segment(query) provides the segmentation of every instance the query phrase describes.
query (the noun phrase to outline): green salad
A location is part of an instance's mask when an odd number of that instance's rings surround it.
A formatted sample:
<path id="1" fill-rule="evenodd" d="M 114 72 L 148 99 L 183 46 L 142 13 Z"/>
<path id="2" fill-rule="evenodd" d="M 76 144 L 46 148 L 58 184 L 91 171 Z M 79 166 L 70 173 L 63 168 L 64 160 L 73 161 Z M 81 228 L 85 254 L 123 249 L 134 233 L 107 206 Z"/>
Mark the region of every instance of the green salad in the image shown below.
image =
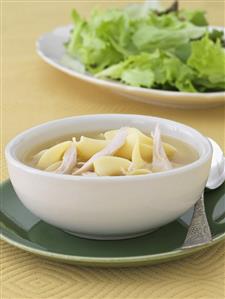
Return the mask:
<path id="1" fill-rule="evenodd" d="M 65 45 L 68 54 L 77 59 L 84 65 L 86 71 L 98 78 L 116 80 L 128 85 L 139 87 L 190 92 L 225 91 L 225 55 L 223 31 L 216 30 L 210 31 L 203 11 L 193 11 L 179 10 L 176 2 L 166 10 L 151 10 L 142 5 L 131 5 L 122 9 L 112 9 L 102 12 L 94 10 L 89 20 L 84 19 L 73 9 L 72 14 L 74 27 L 71 31 L 70 38 Z"/>

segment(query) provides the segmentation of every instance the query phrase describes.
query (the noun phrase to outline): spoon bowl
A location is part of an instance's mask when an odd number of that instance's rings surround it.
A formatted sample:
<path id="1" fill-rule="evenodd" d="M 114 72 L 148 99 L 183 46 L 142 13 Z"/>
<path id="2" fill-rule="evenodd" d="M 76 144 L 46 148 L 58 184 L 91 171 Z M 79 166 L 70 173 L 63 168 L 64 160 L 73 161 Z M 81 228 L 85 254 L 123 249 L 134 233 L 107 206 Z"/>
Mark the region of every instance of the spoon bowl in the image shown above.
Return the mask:
<path id="1" fill-rule="evenodd" d="M 213 149 L 213 153 L 211 167 L 209 177 L 206 186 L 209 189 L 215 189 L 222 185 L 225 180 L 225 158 L 222 150 L 220 147 L 213 139 L 209 138 L 208 138 L 211 144 Z"/>

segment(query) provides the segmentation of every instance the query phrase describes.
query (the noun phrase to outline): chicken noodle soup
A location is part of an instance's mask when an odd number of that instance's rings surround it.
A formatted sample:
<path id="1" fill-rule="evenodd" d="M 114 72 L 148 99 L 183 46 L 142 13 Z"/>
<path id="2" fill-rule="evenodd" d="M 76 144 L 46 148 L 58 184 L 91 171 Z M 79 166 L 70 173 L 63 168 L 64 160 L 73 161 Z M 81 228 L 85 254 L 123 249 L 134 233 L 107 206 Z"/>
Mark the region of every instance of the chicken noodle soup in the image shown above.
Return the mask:
<path id="1" fill-rule="evenodd" d="M 191 163 L 198 159 L 198 154 L 192 147 L 180 140 L 166 136 L 161 136 L 160 127 L 156 126 L 155 130 L 146 134 L 135 128 L 125 127 L 115 130 L 107 131 L 103 133 L 87 134 L 80 136 L 66 138 L 62 141 L 56 142 L 50 146 L 43 146 L 40 151 L 36 151 L 30 155 L 27 160 L 28 164 L 38 169 L 54 173 L 84 176 L 115 176 L 142 175 L 165 171 Z"/>

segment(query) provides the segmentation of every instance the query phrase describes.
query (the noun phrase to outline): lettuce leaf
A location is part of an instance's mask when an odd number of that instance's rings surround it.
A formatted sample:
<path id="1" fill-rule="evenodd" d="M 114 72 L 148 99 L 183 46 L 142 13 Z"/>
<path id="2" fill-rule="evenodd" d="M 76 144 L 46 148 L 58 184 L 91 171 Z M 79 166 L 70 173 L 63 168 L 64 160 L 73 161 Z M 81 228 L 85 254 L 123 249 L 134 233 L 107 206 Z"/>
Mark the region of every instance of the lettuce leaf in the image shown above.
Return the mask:
<path id="1" fill-rule="evenodd" d="M 152 51 L 156 49 L 173 49 L 181 45 L 188 43 L 188 41 L 193 39 L 197 39 L 203 36 L 206 32 L 206 28 L 196 26 L 189 22 L 180 21 L 175 14 L 173 14 L 158 16 L 153 14 L 149 17 L 148 22 L 142 22 L 138 25 L 136 30 L 132 38 L 132 41 L 139 51 Z"/>
<path id="2" fill-rule="evenodd" d="M 79 63 L 73 64 L 68 57 L 64 60 L 64 64 L 71 65 L 71 68 L 75 68 L 82 63 L 86 71 L 100 78 L 107 78 L 120 81 L 128 85 L 149 88 L 176 90 L 190 92 L 204 92 L 225 90 L 225 53 L 223 47 L 223 33 L 217 30 L 208 33 L 207 22 L 203 11 L 179 11 L 176 1 L 169 9 L 156 11 L 149 9 L 148 5 L 133 4 L 123 9 L 111 9 L 104 12 L 94 11 L 88 21 L 81 17 L 74 9 L 71 16 L 75 25 L 65 46 L 70 57 L 75 58 Z"/>
<path id="3" fill-rule="evenodd" d="M 206 21 L 205 12 L 203 11 L 197 10 L 193 11 L 183 10 L 179 12 L 179 17 L 182 18 L 183 18 L 189 21 L 193 24 L 197 26 L 207 26 L 208 24 L 207 19 Z"/>
<path id="4" fill-rule="evenodd" d="M 79 59 L 83 63 L 86 65 L 86 69 L 94 73 L 101 70 L 110 65 L 117 63 L 123 59 L 124 55 L 117 49 L 121 46 L 122 48 L 126 43 L 127 34 L 126 33 L 126 21 L 120 13 L 115 11 L 110 13 L 101 15 L 95 12 L 92 16 L 92 23 L 87 22 L 81 18 L 75 10 L 71 13 L 75 24 L 67 49 L 69 54 Z M 116 45 L 118 42 L 118 48 L 115 48 L 113 44 L 110 41 L 110 37 L 114 37 Z M 115 34 L 118 29 L 120 30 L 121 34 Z"/>
<path id="5" fill-rule="evenodd" d="M 129 85 L 138 87 L 142 87 L 151 88 L 149 87 L 159 88 L 165 85 L 170 88 L 176 90 L 192 92 L 196 91 L 195 87 L 193 86 L 192 81 L 195 75 L 193 71 L 174 56 L 170 54 L 166 53 L 162 51 L 157 50 L 152 53 L 142 53 L 139 55 L 130 56 L 129 58 L 122 62 L 116 65 L 110 67 L 95 75 L 99 78 L 107 78 L 119 80 Z"/>
<path id="6" fill-rule="evenodd" d="M 66 46 L 69 54 L 74 57 L 79 59 L 92 74 L 100 71 L 107 67 L 122 61 L 131 55 L 139 53 L 143 51 L 153 51 L 156 49 L 172 49 L 178 46 L 186 43 L 191 39 L 198 38 L 204 34 L 206 29 L 202 27 L 195 26 L 189 22 L 180 20 L 176 14 L 172 13 L 161 15 L 157 15 L 157 13 L 148 9 L 144 9 L 145 14 L 140 14 L 140 8 L 135 17 L 127 7 L 126 9 L 112 9 L 104 12 L 94 11 L 89 21 L 87 21 L 80 17 L 76 10 L 72 10 L 72 18 L 74 23 L 74 27 L 71 33 L 70 39 Z"/>
<path id="7" fill-rule="evenodd" d="M 215 44 L 207 35 L 199 41 L 195 41 L 191 43 L 192 49 L 191 55 L 189 58 L 187 64 L 192 68 L 198 73 L 198 84 L 204 85 L 210 89 L 221 89 L 221 88 L 225 89 L 225 50 L 223 49 L 219 40 Z"/>
<path id="8" fill-rule="evenodd" d="M 208 32 L 208 36 L 213 42 L 217 42 L 217 40 L 220 40 L 222 47 L 225 48 L 225 35 L 223 30 L 213 29 L 212 31 Z"/>

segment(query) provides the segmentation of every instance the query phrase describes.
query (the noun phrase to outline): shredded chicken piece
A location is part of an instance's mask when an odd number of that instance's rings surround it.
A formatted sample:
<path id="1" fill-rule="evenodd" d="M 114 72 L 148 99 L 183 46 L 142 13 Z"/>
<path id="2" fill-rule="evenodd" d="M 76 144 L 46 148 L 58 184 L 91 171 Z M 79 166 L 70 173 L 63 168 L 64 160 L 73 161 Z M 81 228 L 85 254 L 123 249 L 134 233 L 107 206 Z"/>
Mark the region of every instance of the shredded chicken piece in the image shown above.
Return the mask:
<path id="1" fill-rule="evenodd" d="M 125 144 L 126 138 L 128 134 L 128 132 L 127 128 L 121 128 L 117 133 L 116 135 L 107 146 L 100 151 L 98 152 L 94 155 L 79 169 L 74 172 L 73 171 L 73 175 L 79 175 L 90 170 L 92 167 L 94 161 L 100 157 L 104 156 L 108 156 L 112 155 Z"/>
<path id="2" fill-rule="evenodd" d="M 173 167 L 167 156 L 165 151 L 163 145 L 161 138 L 161 134 L 159 126 L 157 125 L 155 129 L 155 131 L 153 135 L 153 153 L 152 170 L 155 172 L 164 171 L 172 169 Z"/>
<path id="3" fill-rule="evenodd" d="M 73 141 L 72 143 L 65 153 L 63 157 L 63 160 L 61 164 L 55 171 L 55 173 L 66 174 L 71 174 L 71 173 L 73 169 L 76 165 L 77 161 L 77 154 L 76 145 Z"/>

